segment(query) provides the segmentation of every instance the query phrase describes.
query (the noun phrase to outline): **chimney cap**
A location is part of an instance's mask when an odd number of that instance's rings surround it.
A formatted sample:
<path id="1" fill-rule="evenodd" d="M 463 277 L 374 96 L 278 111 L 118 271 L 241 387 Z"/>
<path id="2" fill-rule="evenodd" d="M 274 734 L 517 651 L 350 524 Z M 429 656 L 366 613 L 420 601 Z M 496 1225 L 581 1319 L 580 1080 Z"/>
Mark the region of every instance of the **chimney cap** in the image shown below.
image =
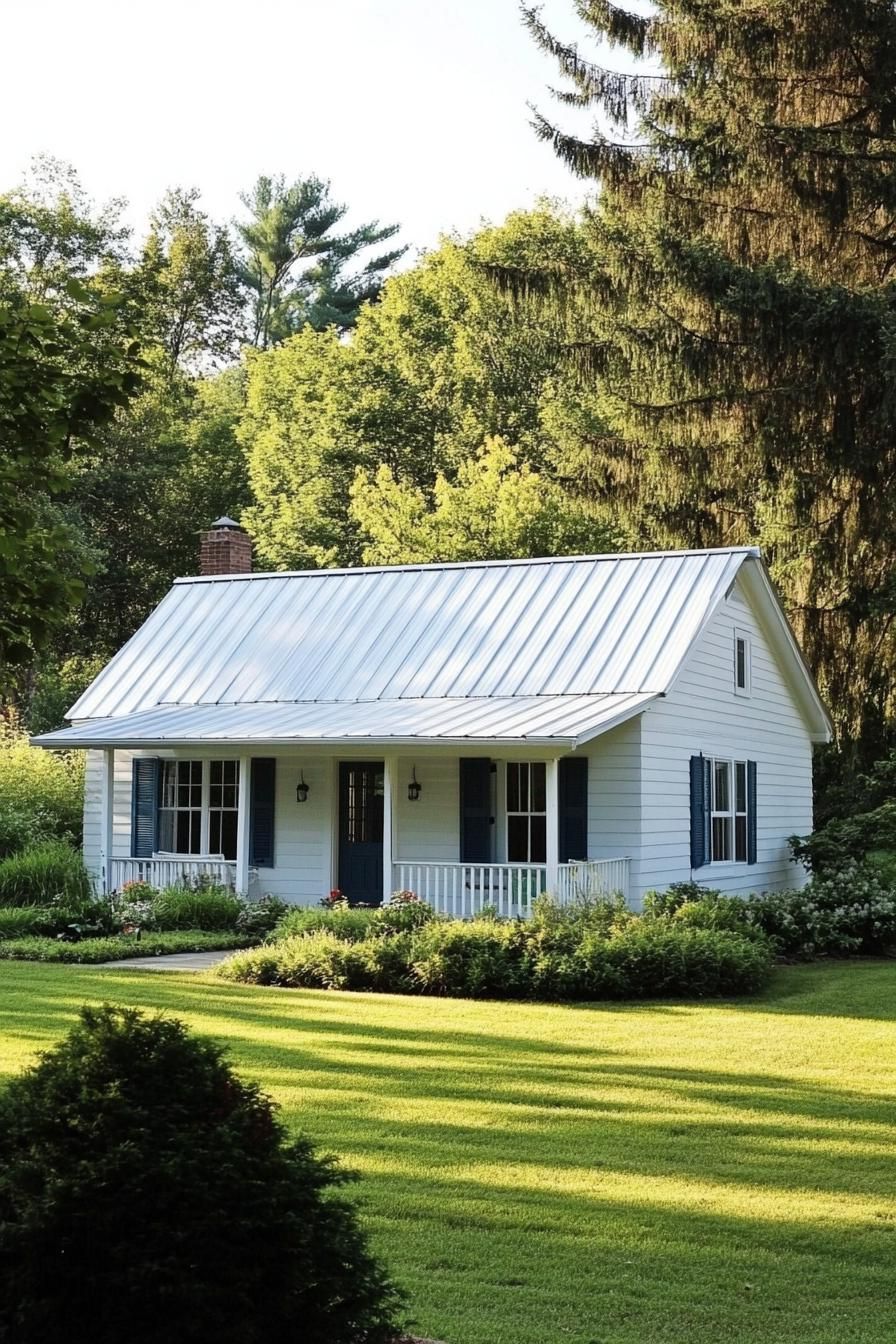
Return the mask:
<path id="1" fill-rule="evenodd" d="M 211 529 L 233 530 L 242 532 L 244 530 L 240 524 L 231 518 L 225 515 L 214 521 L 211 525 Z"/>

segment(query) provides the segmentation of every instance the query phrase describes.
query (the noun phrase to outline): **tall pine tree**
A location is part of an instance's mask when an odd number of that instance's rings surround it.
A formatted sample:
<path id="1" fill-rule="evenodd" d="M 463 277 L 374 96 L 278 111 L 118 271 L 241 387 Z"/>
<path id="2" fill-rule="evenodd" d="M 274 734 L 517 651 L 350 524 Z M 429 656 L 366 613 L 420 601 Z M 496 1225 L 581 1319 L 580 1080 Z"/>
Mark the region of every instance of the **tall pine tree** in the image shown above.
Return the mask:
<path id="1" fill-rule="evenodd" d="M 577 138 L 536 113 L 536 127 L 575 172 L 600 183 L 594 226 L 602 273 L 574 296 L 605 312 L 603 339 L 576 353 L 598 379 L 611 433 L 592 444 L 589 466 L 649 545 L 761 543 L 844 736 L 874 751 L 891 728 L 896 710 L 896 507 L 896 6 L 886 0 L 663 0 L 648 14 L 632 14 L 602 0 L 574 0 L 579 17 L 637 73 L 616 72 L 590 62 L 544 27 L 536 10 L 525 11 L 532 34 L 558 61 L 569 82 L 561 99 L 596 109 L 599 123 L 591 139 Z M 554 295 L 570 297 L 569 273 L 527 278 Z"/>

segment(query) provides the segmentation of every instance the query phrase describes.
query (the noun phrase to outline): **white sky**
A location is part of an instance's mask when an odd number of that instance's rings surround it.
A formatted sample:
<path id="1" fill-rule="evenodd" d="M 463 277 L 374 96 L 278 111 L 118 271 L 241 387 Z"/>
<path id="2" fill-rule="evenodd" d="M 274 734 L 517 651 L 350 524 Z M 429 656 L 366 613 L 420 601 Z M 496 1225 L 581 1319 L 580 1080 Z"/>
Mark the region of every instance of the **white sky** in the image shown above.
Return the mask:
<path id="1" fill-rule="evenodd" d="M 124 195 L 131 204 L 126 217 L 138 230 L 167 186 L 198 186 L 205 210 L 223 222 L 239 211 L 237 195 L 263 171 L 295 177 L 312 171 L 331 179 L 334 197 L 352 205 L 351 222 L 369 218 L 402 223 L 402 239 L 415 249 L 432 245 L 444 230 L 470 231 L 483 219 L 495 221 L 544 194 L 580 201 L 585 189 L 537 139 L 529 126 L 528 100 L 572 125 L 572 110 L 556 106 L 546 89 L 560 77 L 523 28 L 515 0 L 178 0 L 6 0 L 3 10 L 5 60 L 0 89 L 0 191 L 18 185 L 35 153 L 70 161 L 95 199 Z M 570 0 L 545 0 L 543 17 L 562 36 L 583 36 Z"/>

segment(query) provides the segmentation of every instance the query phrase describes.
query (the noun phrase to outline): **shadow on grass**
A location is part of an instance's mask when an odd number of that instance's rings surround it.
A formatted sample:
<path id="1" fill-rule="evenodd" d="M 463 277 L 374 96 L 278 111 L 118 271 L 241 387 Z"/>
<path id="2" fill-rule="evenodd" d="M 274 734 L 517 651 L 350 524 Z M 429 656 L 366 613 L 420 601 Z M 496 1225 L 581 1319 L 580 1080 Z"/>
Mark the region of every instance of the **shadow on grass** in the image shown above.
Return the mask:
<path id="1" fill-rule="evenodd" d="M 83 968 L 5 967 L 1 977 L 0 1032 L 34 1050 L 60 1037 L 84 1000 L 136 1003 L 182 1016 L 229 1046 L 237 1067 L 280 1097 L 286 1119 L 364 1174 L 359 1189 L 368 1226 L 411 1295 L 421 1331 L 456 1344 L 703 1344 L 725 1337 L 750 1344 L 776 1340 L 792 1344 L 883 1344 L 896 1336 L 896 1306 L 891 1289 L 896 1223 L 896 1108 L 893 1096 L 770 1072 L 699 1065 L 699 1040 L 690 1042 L 688 1066 L 650 1062 L 649 1020 L 695 1013 L 695 1005 L 593 1008 L 596 1029 L 605 1014 L 634 1014 L 631 1049 L 581 1040 L 584 1008 L 553 1009 L 252 989 L 188 977 Z M 795 971 L 804 995 L 710 1006 L 735 1042 L 740 1014 L 815 1013 L 815 1000 L 837 1004 L 850 988 Z M 893 991 L 896 967 L 862 966 L 860 999 Z M 548 1013 L 559 1040 L 538 1039 Z"/>

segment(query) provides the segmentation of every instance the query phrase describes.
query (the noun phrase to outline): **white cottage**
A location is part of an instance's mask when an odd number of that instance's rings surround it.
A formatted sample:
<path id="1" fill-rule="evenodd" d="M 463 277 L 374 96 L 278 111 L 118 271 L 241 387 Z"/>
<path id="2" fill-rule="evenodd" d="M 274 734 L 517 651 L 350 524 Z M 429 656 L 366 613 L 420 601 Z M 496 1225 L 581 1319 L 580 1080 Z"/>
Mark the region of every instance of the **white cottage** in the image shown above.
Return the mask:
<path id="1" fill-rule="evenodd" d="M 266 574 L 249 573 L 249 539 L 226 519 L 203 539 L 205 574 L 181 579 L 70 711 L 71 727 L 33 739 L 39 746 L 88 749 L 84 856 L 99 885 L 110 891 L 137 877 L 157 883 L 207 873 L 245 892 L 271 892 L 297 904 L 314 904 L 335 887 L 355 901 L 377 902 L 394 889 L 411 888 L 444 910 L 464 915 L 489 904 L 506 913 L 526 913 L 537 893 L 622 890 L 637 909 L 646 890 L 689 878 L 734 894 L 791 887 L 803 879 L 789 857 L 787 837 L 812 829 L 812 744 L 830 740 L 830 721 L 757 550 L 749 548 Z"/>

